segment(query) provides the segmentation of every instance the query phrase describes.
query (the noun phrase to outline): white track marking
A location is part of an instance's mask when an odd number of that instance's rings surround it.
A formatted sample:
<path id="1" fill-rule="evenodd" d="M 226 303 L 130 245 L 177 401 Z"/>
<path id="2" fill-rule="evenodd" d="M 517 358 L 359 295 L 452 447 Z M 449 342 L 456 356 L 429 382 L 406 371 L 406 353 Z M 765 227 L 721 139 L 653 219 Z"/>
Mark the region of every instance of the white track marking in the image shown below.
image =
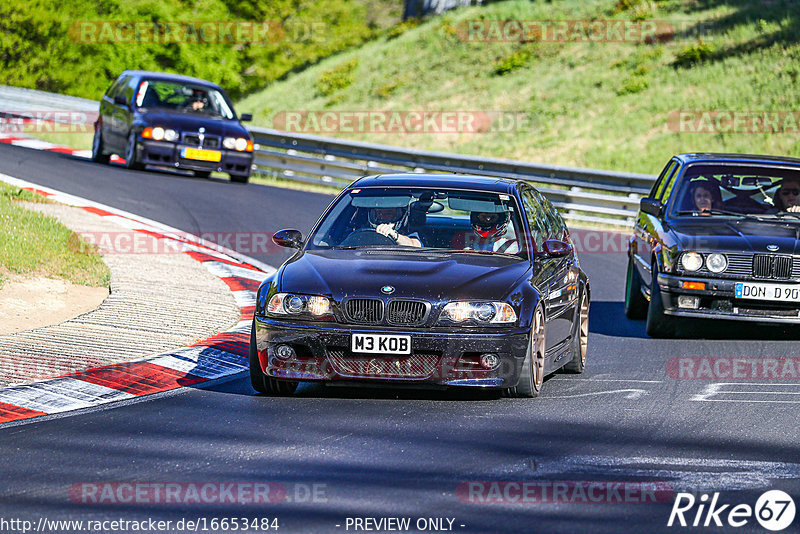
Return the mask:
<path id="1" fill-rule="evenodd" d="M 724 402 L 757 403 L 800 404 L 800 384 L 794 383 L 783 383 L 719 382 L 706 385 L 702 393 L 694 394 L 689 401 L 706 402 Z M 782 396 L 777 399 L 754 398 L 754 396 L 770 396 L 768 395 Z"/>

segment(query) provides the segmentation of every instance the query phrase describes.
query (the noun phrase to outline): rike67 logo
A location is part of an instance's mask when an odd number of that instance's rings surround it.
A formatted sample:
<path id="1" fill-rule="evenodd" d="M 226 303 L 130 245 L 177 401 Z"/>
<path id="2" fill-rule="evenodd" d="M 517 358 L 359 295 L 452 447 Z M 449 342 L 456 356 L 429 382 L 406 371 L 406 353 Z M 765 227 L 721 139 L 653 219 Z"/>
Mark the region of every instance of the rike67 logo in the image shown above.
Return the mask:
<path id="1" fill-rule="evenodd" d="M 666 526 L 695 527 L 721 527 L 725 525 L 732 527 L 742 527 L 752 522 L 753 518 L 764 528 L 771 531 L 782 531 L 791 525 L 794 521 L 796 510 L 794 501 L 791 496 L 781 490 L 770 490 L 761 495 L 756 502 L 754 507 L 742 503 L 733 505 L 729 503 L 723 504 L 719 502 L 720 492 L 714 492 L 711 496 L 702 493 L 699 498 L 690 493 L 678 492 Z"/>

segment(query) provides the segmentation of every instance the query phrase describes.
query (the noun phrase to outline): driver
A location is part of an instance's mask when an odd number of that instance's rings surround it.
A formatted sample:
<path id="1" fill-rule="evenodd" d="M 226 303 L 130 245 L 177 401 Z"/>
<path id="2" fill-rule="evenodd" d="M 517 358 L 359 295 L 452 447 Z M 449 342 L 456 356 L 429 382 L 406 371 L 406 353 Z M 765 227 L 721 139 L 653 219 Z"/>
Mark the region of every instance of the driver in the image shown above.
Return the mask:
<path id="1" fill-rule="evenodd" d="M 388 208 L 373 208 L 369 210 L 368 219 L 371 226 L 374 227 L 376 232 L 393 240 L 398 244 L 404 246 L 423 247 L 418 234 L 404 235 L 398 232 L 396 228 L 397 224 L 402 220 L 405 214 L 405 209 L 401 207 Z"/>
<path id="2" fill-rule="evenodd" d="M 774 201 L 774 205 L 779 211 L 794 212 L 800 212 L 800 180 L 793 177 L 789 177 L 782 180 L 780 187 L 775 194 Z"/>
<path id="3" fill-rule="evenodd" d="M 470 222 L 475 235 L 477 238 L 473 243 L 465 248 L 465 250 L 488 251 L 500 253 L 512 254 L 520 252 L 519 245 L 516 239 L 510 239 L 506 237 L 509 220 L 509 214 L 506 210 L 501 212 L 470 212 Z"/>
<path id="4" fill-rule="evenodd" d="M 207 99 L 207 95 L 202 91 L 198 90 L 194 90 L 191 99 L 190 104 L 192 111 L 200 111 L 206 109 Z"/>

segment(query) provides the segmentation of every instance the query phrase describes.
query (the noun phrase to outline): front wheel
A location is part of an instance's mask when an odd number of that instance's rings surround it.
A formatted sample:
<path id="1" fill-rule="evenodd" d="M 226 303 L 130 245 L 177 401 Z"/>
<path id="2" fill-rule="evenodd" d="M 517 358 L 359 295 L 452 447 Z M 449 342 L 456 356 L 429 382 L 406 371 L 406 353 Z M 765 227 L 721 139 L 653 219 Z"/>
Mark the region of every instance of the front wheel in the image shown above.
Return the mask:
<path id="1" fill-rule="evenodd" d="M 572 354 L 572 359 L 564 365 L 563 370 L 567 372 L 579 374 L 584 372 L 588 347 L 589 317 L 589 300 L 584 287 L 581 295 L 578 319 L 574 327 L 573 337 L 571 343 L 570 350 Z"/>
<path id="2" fill-rule="evenodd" d="M 96 126 L 95 129 L 92 146 L 92 154 L 91 159 L 95 162 L 104 164 L 108 164 L 110 160 L 110 155 L 105 153 L 104 154 L 104 149 L 102 135 L 102 126 Z"/>
<path id="3" fill-rule="evenodd" d="M 655 264 L 651 270 L 652 276 L 650 291 L 650 299 L 647 316 L 646 331 L 648 336 L 656 338 L 670 338 L 675 336 L 677 319 L 669 315 L 665 314 L 661 292 L 657 279 L 658 272 Z"/>
<path id="4" fill-rule="evenodd" d="M 544 314 L 540 305 L 534 312 L 533 324 L 527 353 L 521 370 L 518 385 L 507 390 L 507 396 L 523 398 L 534 398 L 539 396 L 544 378 L 545 338 L 545 327 Z"/>
<path id="5" fill-rule="evenodd" d="M 135 170 L 139 170 L 143 169 L 143 165 L 137 161 L 136 139 L 136 135 L 133 131 L 129 135 L 126 147 L 125 156 L 125 166 L 129 169 Z"/>

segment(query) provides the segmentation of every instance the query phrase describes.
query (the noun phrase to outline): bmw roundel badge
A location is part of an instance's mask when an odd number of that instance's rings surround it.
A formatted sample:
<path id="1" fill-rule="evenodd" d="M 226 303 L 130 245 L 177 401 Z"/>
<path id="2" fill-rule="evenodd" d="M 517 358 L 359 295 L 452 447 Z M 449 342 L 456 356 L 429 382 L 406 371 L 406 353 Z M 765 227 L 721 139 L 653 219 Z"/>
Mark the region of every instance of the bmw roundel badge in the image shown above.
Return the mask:
<path id="1" fill-rule="evenodd" d="M 390 294 L 394 292 L 395 290 L 395 288 L 394 287 L 390 285 L 386 285 L 381 288 L 382 293 L 386 294 Z"/>
<path id="2" fill-rule="evenodd" d="M 774 244 L 771 244 L 766 247 L 768 251 L 774 252 L 779 250 L 779 246 Z"/>

